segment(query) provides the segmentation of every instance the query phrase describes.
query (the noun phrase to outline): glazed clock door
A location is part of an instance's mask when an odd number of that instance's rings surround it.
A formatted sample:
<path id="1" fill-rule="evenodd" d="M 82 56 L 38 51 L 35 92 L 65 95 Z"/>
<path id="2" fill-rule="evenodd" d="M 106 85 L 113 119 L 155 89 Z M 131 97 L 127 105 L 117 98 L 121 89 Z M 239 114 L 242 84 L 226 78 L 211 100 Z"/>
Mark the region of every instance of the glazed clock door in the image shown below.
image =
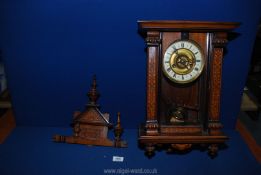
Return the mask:
<path id="1" fill-rule="evenodd" d="M 189 33 L 183 34 L 179 32 L 162 32 L 162 53 L 161 58 L 162 70 L 159 75 L 160 84 L 159 95 L 160 99 L 159 120 L 163 127 L 162 131 L 170 132 L 172 128 L 165 125 L 181 125 L 184 129 L 185 125 L 191 126 L 193 124 L 193 129 L 199 132 L 203 129 L 206 113 L 203 107 L 205 105 L 199 105 L 205 103 L 207 95 L 206 90 L 207 68 L 208 38 L 208 34 L 204 33 Z M 182 35 L 188 36 L 186 38 Z"/>

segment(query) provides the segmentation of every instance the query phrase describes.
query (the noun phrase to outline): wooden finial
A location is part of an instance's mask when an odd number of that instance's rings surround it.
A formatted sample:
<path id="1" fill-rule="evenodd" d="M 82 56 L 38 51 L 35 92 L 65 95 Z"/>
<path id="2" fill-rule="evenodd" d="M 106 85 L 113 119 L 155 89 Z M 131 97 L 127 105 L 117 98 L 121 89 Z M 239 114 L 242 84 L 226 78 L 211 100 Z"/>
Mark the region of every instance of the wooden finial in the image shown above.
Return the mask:
<path id="1" fill-rule="evenodd" d="M 115 144 L 115 147 L 127 147 L 127 143 L 126 142 L 121 140 L 121 136 L 123 132 L 123 128 L 121 127 L 120 118 L 120 112 L 118 112 L 117 115 L 117 123 L 114 129 L 115 141 L 114 140 Z"/>
<path id="2" fill-rule="evenodd" d="M 93 78 L 93 80 L 91 86 L 92 88 L 96 89 L 97 85 L 96 76 L 94 73 Z"/>
<path id="3" fill-rule="evenodd" d="M 88 95 L 89 99 L 89 104 L 94 105 L 96 105 L 96 103 L 100 95 L 98 91 L 97 90 L 97 86 L 96 75 L 93 75 L 93 79 L 92 81 L 91 88 L 87 95 Z"/>
<path id="4" fill-rule="evenodd" d="M 117 123 L 116 127 L 117 127 L 121 128 L 120 117 L 120 112 L 118 112 L 117 115 Z"/>

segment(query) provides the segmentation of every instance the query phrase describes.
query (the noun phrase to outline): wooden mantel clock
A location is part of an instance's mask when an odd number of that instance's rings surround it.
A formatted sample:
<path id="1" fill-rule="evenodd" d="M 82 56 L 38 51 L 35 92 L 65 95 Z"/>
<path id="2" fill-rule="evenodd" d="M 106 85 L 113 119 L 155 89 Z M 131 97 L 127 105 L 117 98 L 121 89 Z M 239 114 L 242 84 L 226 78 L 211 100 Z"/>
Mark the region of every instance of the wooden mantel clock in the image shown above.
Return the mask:
<path id="1" fill-rule="evenodd" d="M 138 21 L 139 31 L 145 39 L 147 46 L 147 98 L 146 123 L 140 126 L 139 131 L 139 144 L 144 147 L 148 156 L 152 155 L 157 147 L 167 148 L 168 151 L 178 150 L 183 151 L 190 149 L 195 145 L 208 146 L 210 155 L 215 156 L 218 150 L 218 146 L 226 141 L 229 138 L 221 132 L 222 125 L 220 121 L 220 98 L 223 51 L 227 41 L 227 36 L 230 31 L 239 26 L 239 23 L 221 22 L 172 21 Z"/>

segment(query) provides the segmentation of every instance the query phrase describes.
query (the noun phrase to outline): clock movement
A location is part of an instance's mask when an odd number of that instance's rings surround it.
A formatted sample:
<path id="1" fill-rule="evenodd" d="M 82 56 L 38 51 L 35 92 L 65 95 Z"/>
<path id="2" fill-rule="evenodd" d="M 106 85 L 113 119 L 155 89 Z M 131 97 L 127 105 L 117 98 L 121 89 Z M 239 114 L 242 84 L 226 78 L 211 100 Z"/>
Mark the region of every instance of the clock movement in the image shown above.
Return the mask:
<path id="1" fill-rule="evenodd" d="M 220 144 L 224 143 L 229 138 L 221 131 L 222 127 L 220 119 L 221 82 L 223 54 L 225 45 L 228 41 L 227 37 L 229 32 L 240 25 L 239 23 L 225 22 L 207 22 L 185 21 L 138 21 L 139 31 L 144 38 L 147 45 L 147 81 L 146 120 L 145 124 L 142 124 L 139 129 L 139 143 L 144 148 L 148 156 L 153 155 L 156 148 L 160 147 L 165 148 L 169 151 L 185 151 L 191 149 L 195 145 L 208 146 L 210 156 L 216 156 Z"/>

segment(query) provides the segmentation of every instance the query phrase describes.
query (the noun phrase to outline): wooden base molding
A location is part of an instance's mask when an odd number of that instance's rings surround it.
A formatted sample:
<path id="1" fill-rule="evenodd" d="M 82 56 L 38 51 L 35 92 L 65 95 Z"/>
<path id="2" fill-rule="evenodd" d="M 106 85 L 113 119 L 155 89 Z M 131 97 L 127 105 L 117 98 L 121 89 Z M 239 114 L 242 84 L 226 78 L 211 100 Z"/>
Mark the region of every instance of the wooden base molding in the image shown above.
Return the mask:
<path id="1" fill-rule="evenodd" d="M 9 109 L 3 114 L 4 115 L 0 117 L 0 144 L 4 143 L 5 139 L 10 135 L 12 131 L 16 126 L 15 118 L 14 118 L 12 109 Z"/>
<path id="2" fill-rule="evenodd" d="M 222 133 L 219 133 L 219 135 L 212 135 L 204 134 L 203 132 L 199 132 L 191 134 L 190 132 L 186 133 L 187 132 L 181 133 L 165 133 L 159 132 L 159 134 L 155 136 L 156 135 L 147 135 L 145 129 L 145 128 L 142 124 L 139 129 L 139 141 L 140 145 L 145 147 L 145 154 L 148 156 L 153 156 L 156 149 L 157 148 L 166 148 L 167 146 L 167 152 L 174 149 L 180 151 L 187 151 L 191 149 L 193 145 L 196 145 L 202 147 L 206 147 L 208 148 L 208 152 L 211 157 L 215 157 L 216 156 L 219 149 L 219 145 L 224 144 L 225 141 L 228 140 L 228 137 Z"/>
<path id="3" fill-rule="evenodd" d="M 259 163 L 261 164 L 261 147 L 257 144 L 255 140 L 251 135 L 249 131 L 247 129 L 238 118 L 236 125 L 237 132 L 238 130 L 240 134 L 248 146 L 251 152 Z"/>

